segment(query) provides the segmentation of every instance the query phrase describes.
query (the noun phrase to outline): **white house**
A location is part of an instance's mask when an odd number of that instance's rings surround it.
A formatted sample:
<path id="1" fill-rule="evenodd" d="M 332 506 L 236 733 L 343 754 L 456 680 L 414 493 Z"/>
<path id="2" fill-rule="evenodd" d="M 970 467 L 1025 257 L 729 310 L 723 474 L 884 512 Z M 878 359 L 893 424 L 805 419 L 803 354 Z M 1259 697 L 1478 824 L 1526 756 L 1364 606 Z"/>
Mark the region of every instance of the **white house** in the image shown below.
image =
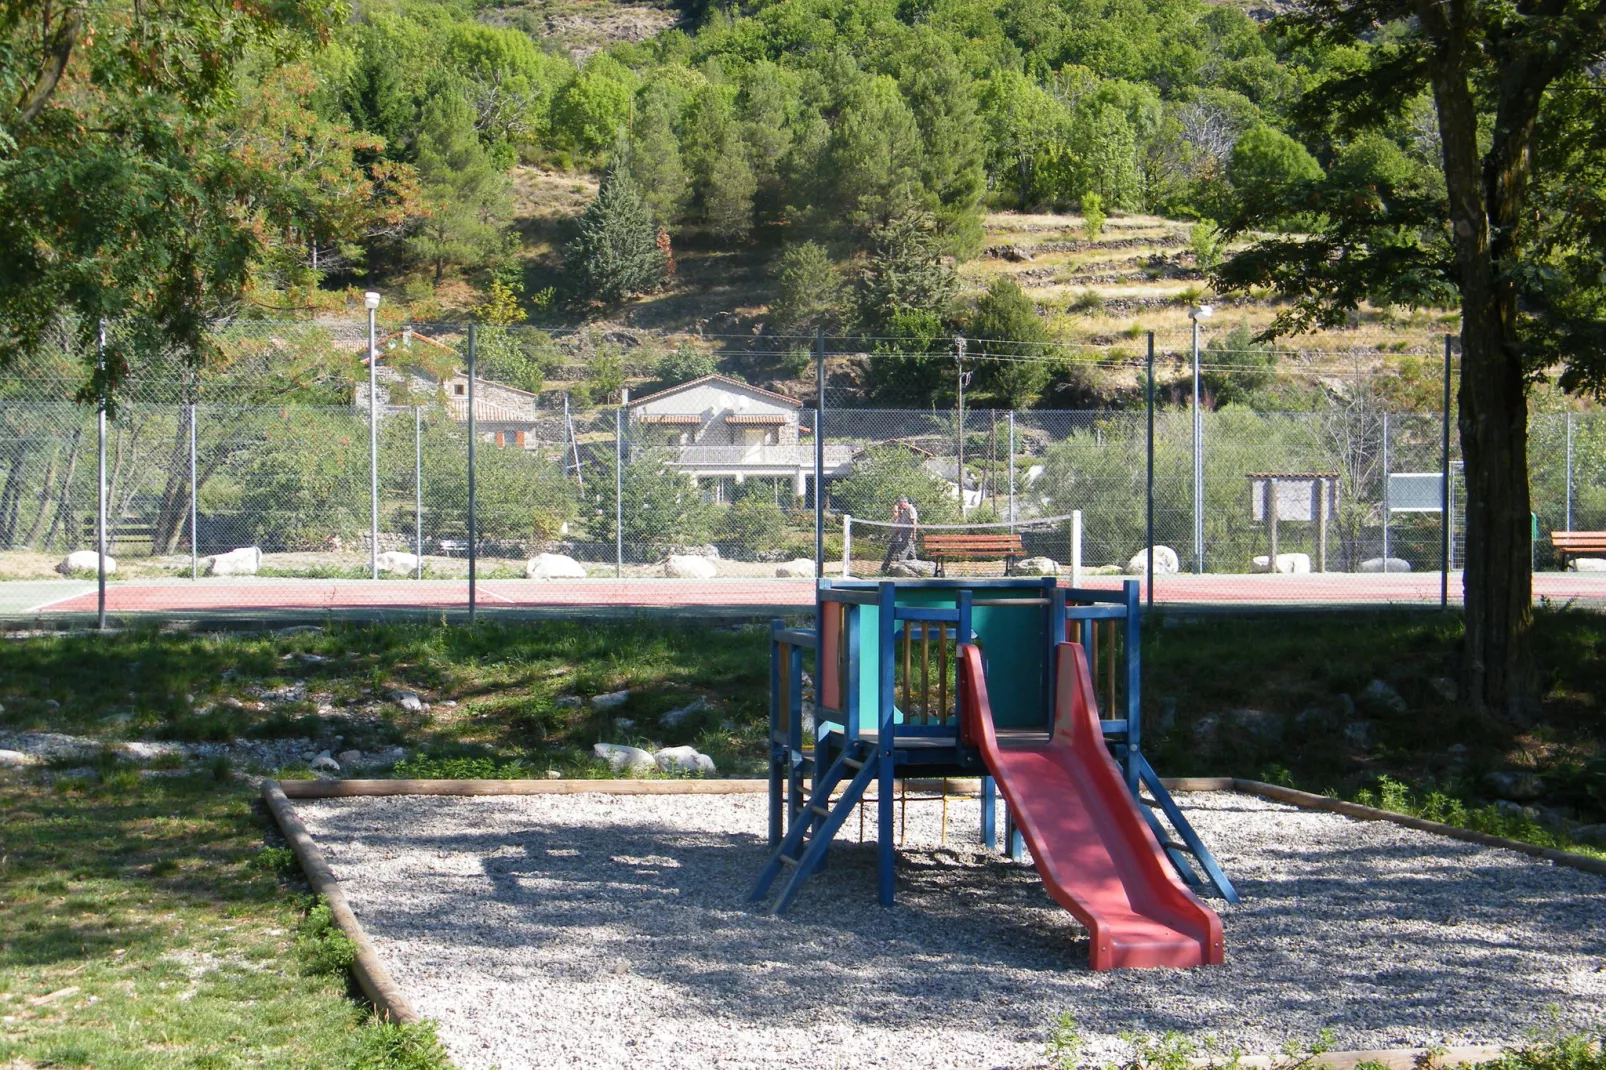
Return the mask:
<path id="1" fill-rule="evenodd" d="M 458 350 L 407 327 L 376 341 L 379 361 L 375 376 L 378 387 L 378 401 L 381 406 L 426 405 L 440 397 L 448 410 L 458 422 L 468 422 L 468 384 L 466 372 L 458 366 Z M 495 445 L 534 449 L 537 444 L 536 434 L 538 395 L 483 378 L 476 379 L 474 405 L 477 431 L 482 439 Z M 368 401 L 368 379 L 359 377 L 355 392 L 355 407 L 366 412 Z M 361 349 L 361 364 L 367 366 L 367 347 Z"/>
<path id="2" fill-rule="evenodd" d="M 790 479 L 794 496 L 805 496 L 814 470 L 814 447 L 811 429 L 800 422 L 801 401 L 715 373 L 635 399 L 628 406 L 632 442 L 638 445 L 658 444 L 671 448 L 675 466 L 695 479 L 742 482 L 747 478 Z M 849 444 L 827 445 L 824 472 L 828 478 L 847 474 L 856 448 Z"/>

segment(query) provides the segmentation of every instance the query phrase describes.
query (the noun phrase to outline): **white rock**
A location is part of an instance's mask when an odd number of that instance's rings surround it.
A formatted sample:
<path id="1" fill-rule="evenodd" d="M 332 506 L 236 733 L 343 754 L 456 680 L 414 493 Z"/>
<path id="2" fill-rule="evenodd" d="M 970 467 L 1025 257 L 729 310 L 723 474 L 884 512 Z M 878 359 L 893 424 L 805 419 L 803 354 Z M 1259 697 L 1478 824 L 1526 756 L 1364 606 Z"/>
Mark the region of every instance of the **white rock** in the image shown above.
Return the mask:
<path id="1" fill-rule="evenodd" d="M 1154 571 L 1156 575 L 1167 575 L 1176 574 L 1180 567 L 1179 557 L 1176 551 L 1168 546 L 1158 545 L 1152 547 L 1154 563 Z M 1141 550 L 1127 562 L 1127 573 L 1137 575 L 1147 574 L 1150 550 Z"/>
<path id="2" fill-rule="evenodd" d="M 672 727 L 677 726 L 688 717 L 707 708 L 705 697 L 699 696 L 687 705 L 668 711 L 660 716 L 661 725 Z"/>
<path id="3" fill-rule="evenodd" d="M 360 750 L 352 749 L 340 751 L 335 757 L 337 761 L 343 765 L 350 764 L 359 764 L 364 756 Z"/>
<path id="4" fill-rule="evenodd" d="M 697 773 L 712 774 L 716 772 L 715 764 L 712 759 L 689 746 L 663 748 L 653 756 L 659 770 L 668 773 Z"/>
<path id="5" fill-rule="evenodd" d="M 207 558 L 206 574 L 212 576 L 246 576 L 255 575 L 260 568 L 261 552 L 259 548 L 252 546 L 239 548 Z"/>
<path id="6" fill-rule="evenodd" d="M 717 574 L 717 568 L 711 560 L 705 557 L 689 555 L 669 555 L 662 564 L 664 576 L 672 578 L 705 579 L 714 578 Z"/>
<path id="7" fill-rule="evenodd" d="M 914 560 L 904 560 L 893 562 L 885 571 L 888 576 L 911 578 L 922 578 L 934 576 L 936 569 L 935 563 L 930 561 Z"/>
<path id="8" fill-rule="evenodd" d="M 409 575 L 414 573 L 419 563 L 419 558 L 415 554 L 399 551 L 388 551 L 378 555 L 376 561 L 379 572 L 397 575 Z"/>
<path id="9" fill-rule="evenodd" d="M 1606 559 L 1598 558 L 1574 558 L 1569 563 L 1569 570 L 1579 572 L 1606 572 Z"/>
<path id="10" fill-rule="evenodd" d="M 607 763 L 614 772 L 628 772 L 634 775 L 641 775 L 652 772 L 658 768 L 652 754 L 640 748 L 618 744 L 597 743 L 593 748 L 595 754 Z"/>
<path id="11" fill-rule="evenodd" d="M 558 769 L 547 769 L 545 775 L 547 779 L 562 779 L 563 775 Z"/>
<path id="12" fill-rule="evenodd" d="M 815 578 L 816 573 L 814 563 L 811 559 L 798 558 L 777 565 L 775 571 L 776 578 Z"/>
<path id="13" fill-rule="evenodd" d="M 614 692 L 596 695 L 592 700 L 592 706 L 599 709 L 612 709 L 618 707 L 629 699 L 631 692 L 627 689 Z"/>
<path id="14" fill-rule="evenodd" d="M 0 749 L 0 767 L 7 768 L 20 768 L 40 764 L 40 759 L 32 755 L 9 749 Z"/>
<path id="15" fill-rule="evenodd" d="M 340 772 L 340 764 L 326 752 L 318 755 L 309 763 L 309 768 L 315 771 L 324 771 L 335 773 Z"/>
<path id="16" fill-rule="evenodd" d="M 1269 556 L 1262 555 L 1252 558 L 1252 572 L 1265 573 L 1273 571 L 1279 574 L 1308 574 L 1311 570 L 1310 555 L 1302 553 L 1277 554 L 1275 571 L 1271 568 Z"/>
<path id="17" fill-rule="evenodd" d="M 119 744 L 116 749 L 136 760 L 150 760 L 177 754 L 182 756 L 185 752 L 183 745 L 176 743 L 132 741 Z"/>
<path id="18" fill-rule="evenodd" d="M 1015 573 L 1019 575 L 1058 576 L 1060 567 L 1057 561 L 1047 557 L 1039 556 L 1025 559 L 1016 563 Z"/>
<path id="19" fill-rule="evenodd" d="M 1357 571 L 1363 573 L 1409 573 L 1412 569 L 1410 563 L 1404 559 L 1393 557 L 1386 559 L 1380 557 L 1367 559 L 1359 564 Z"/>
<path id="20" fill-rule="evenodd" d="M 68 554 L 56 567 L 56 571 L 66 575 L 77 573 L 98 573 L 98 557 L 95 550 L 80 550 Z M 105 570 L 108 575 L 116 572 L 116 560 L 108 555 L 105 559 Z"/>
<path id="21" fill-rule="evenodd" d="M 422 711 L 425 707 L 419 695 L 409 690 L 394 690 L 389 693 L 389 698 L 404 709 L 413 712 Z"/>
<path id="22" fill-rule="evenodd" d="M 587 574 L 584 567 L 572 558 L 564 555 L 548 553 L 541 553 L 528 560 L 525 567 L 526 578 L 537 580 L 570 579 L 585 579 Z"/>
<path id="23" fill-rule="evenodd" d="M 1394 714 L 1401 714 L 1407 711 L 1407 703 L 1396 689 L 1381 679 L 1374 679 L 1363 688 L 1359 697 L 1361 702 L 1375 710 L 1381 710 Z"/>

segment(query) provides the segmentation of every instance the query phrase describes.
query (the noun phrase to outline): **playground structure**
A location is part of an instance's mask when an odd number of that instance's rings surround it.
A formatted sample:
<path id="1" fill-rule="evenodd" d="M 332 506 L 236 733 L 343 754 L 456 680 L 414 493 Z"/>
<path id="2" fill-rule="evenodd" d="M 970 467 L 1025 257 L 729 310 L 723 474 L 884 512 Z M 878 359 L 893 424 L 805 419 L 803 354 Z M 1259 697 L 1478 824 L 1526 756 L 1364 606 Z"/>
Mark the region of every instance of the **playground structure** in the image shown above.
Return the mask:
<path id="1" fill-rule="evenodd" d="M 996 806 L 1000 790 L 1006 802 L 1005 839 L 1009 856 L 1019 861 L 1027 845 L 1051 895 L 1089 929 L 1091 968 L 1204 965 L 1223 962 L 1221 922 L 1197 895 L 1237 902 L 1237 893 L 1142 754 L 1139 584 L 1129 580 L 1117 591 L 1060 587 L 1054 578 L 985 580 L 819 581 L 813 631 L 772 624 L 769 799 L 769 837 L 773 852 L 750 893 L 755 902 L 774 896 L 773 911 L 787 911 L 809 877 L 827 866 L 830 842 L 876 783 L 878 891 L 883 906 L 894 902 L 894 782 L 905 778 L 980 777 L 981 837 L 989 849 L 997 848 Z M 812 754 L 806 752 L 802 711 L 804 651 L 815 651 L 816 721 Z"/>

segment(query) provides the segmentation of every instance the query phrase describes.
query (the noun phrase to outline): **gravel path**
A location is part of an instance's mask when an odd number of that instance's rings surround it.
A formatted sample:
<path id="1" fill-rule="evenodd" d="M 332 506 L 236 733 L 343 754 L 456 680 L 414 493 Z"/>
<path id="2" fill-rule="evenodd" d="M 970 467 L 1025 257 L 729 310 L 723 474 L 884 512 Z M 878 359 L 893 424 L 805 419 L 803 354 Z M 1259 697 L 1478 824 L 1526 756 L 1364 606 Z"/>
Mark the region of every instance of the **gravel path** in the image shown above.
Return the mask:
<path id="1" fill-rule="evenodd" d="M 946 847 L 938 847 L 940 806 L 911 803 L 895 908 L 875 905 L 873 846 L 860 847 L 852 818 L 829 871 L 813 879 L 786 918 L 753 913 L 742 901 L 766 854 L 764 796 L 387 797 L 297 803 L 386 963 L 464 1070 L 564 1067 L 792 1067 L 806 1063 L 921 1068 L 1041 1065 L 1049 1024 L 1062 1012 L 1074 1015 L 1087 1042 L 1084 1059 L 1100 1063 L 1127 1050 L 1118 1033 L 1184 1031 L 1262 1053 L 1333 1028 L 1339 1050 L 1514 1041 L 1557 1009 L 1563 1026 L 1589 1025 L 1606 1001 L 1606 878 L 1379 822 L 1361 822 L 1222 792 L 1181 799 L 1246 899 L 1222 910 L 1228 945 L 1226 967 L 1089 973 L 1084 930 L 1048 898 L 1033 870 L 978 850 L 975 800 L 953 801 Z"/>

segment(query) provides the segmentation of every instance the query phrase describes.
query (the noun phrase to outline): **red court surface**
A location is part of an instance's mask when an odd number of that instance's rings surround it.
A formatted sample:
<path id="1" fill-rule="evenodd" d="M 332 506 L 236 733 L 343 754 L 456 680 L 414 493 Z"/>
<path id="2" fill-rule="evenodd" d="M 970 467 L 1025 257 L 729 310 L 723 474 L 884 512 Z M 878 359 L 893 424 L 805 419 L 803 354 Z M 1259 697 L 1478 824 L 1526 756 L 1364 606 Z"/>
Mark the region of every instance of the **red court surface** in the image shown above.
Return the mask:
<path id="1" fill-rule="evenodd" d="M 107 587 L 107 612 L 122 614 L 248 613 L 253 611 L 466 609 L 468 584 L 460 580 L 318 580 L 233 578 L 227 580 L 115 582 Z M 632 578 L 565 581 L 491 580 L 478 583 L 477 600 L 480 609 L 684 608 L 701 610 L 802 607 L 812 603 L 812 586 L 808 581 L 747 578 L 696 580 Z M 1302 575 L 1178 575 L 1156 579 L 1156 603 L 1174 605 L 1434 605 L 1440 600 L 1439 574 L 1326 574 Z M 1606 574 L 1540 573 L 1534 576 L 1535 599 L 1606 606 Z M 97 612 L 97 595 L 80 587 L 58 599 L 43 598 L 13 615 L 34 617 Z M 1116 589 L 1121 583 L 1116 576 L 1086 580 L 1086 587 Z M 1450 575 L 1449 601 L 1460 602 L 1460 575 Z"/>

